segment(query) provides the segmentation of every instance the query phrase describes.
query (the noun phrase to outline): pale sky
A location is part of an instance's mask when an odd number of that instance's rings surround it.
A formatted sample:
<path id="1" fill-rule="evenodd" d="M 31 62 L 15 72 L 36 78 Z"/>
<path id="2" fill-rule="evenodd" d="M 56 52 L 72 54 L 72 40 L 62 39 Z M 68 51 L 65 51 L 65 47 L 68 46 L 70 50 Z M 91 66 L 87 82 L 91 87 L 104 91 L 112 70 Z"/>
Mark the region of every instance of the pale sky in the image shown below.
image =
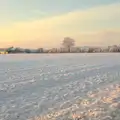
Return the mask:
<path id="1" fill-rule="evenodd" d="M 120 44 L 120 0 L 0 0 L 0 47 L 10 47 L 8 46 L 25 47 L 35 48 L 42 47 L 59 47 L 64 37 L 70 37 L 74 39 L 75 39 L 77 47 L 78 46 L 89 45 L 107 45 Z"/>

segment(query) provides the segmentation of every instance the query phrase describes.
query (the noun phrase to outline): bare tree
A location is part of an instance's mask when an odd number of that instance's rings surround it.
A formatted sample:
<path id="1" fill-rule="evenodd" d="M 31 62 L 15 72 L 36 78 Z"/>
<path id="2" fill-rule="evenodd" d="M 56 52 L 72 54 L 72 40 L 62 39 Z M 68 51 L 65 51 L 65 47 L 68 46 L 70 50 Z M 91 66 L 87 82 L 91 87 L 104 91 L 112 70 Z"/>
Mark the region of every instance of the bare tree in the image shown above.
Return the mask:
<path id="1" fill-rule="evenodd" d="M 65 37 L 62 44 L 64 47 L 68 49 L 68 52 L 70 52 L 71 47 L 75 45 L 75 40 L 69 37 Z"/>
<path id="2" fill-rule="evenodd" d="M 120 52 L 120 50 L 119 46 L 115 45 L 114 45 L 109 48 L 109 52 Z"/>

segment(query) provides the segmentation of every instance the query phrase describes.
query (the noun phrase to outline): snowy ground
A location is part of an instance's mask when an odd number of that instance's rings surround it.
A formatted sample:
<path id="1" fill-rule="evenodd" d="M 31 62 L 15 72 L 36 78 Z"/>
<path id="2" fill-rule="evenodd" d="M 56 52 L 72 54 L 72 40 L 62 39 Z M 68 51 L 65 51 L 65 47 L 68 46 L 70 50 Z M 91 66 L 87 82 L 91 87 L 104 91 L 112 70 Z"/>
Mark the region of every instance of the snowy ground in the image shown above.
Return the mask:
<path id="1" fill-rule="evenodd" d="M 67 109 L 70 112 L 69 108 L 75 104 L 76 100 L 85 97 L 88 92 L 98 90 L 110 85 L 120 83 L 120 54 L 116 53 L 113 54 L 109 53 L 110 54 L 102 53 L 98 54 L 57 54 L 51 55 L 53 54 L 35 55 L 30 54 L 28 55 L 25 54 L 21 55 L 0 55 L 0 120 L 26 120 L 33 117 L 41 115 L 45 115 L 53 111 L 59 111 L 63 109 Z"/>

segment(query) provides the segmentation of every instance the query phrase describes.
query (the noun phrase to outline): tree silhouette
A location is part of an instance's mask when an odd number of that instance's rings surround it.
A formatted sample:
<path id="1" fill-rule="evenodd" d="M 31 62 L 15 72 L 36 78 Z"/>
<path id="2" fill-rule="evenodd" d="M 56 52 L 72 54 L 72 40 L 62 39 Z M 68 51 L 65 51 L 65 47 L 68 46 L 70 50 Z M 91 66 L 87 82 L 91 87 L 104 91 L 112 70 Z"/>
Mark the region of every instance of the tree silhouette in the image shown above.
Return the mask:
<path id="1" fill-rule="evenodd" d="M 31 53 L 31 50 L 29 49 L 25 49 L 25 53 Z"/>
<path id="2" fill-rule="evenodd" d="M 13 46 L 8 48 L 7 47 L 6 52 L 8 52 L 8 53 L 12 52 L 12 50 L 14 47 Z"/>
<path id="3" fill-rule="evenodd" d="M 75 45 L 75 40 L 69 37 L 65 37 L 62 44 L 64 47 L 68 49 L 68 52 L 70 52 L 71 47 Z"/>

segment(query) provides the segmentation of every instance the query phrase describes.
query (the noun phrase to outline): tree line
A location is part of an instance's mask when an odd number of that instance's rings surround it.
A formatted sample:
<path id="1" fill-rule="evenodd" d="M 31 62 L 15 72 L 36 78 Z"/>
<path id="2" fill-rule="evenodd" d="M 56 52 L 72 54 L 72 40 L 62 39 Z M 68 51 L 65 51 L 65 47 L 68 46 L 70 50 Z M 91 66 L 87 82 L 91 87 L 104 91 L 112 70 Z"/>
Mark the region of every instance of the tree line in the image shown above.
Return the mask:
<path id="1" fill-rule="evenodd" d="M 27 49 L 17 48 L 11 47 L 6 49 L 7 52 L 10 53 L 91 53 L 106 52 L 120 52 L 120 45 L 116 45 L 105 47 L 83 47 L 85 46 L 81 47 L 76 47 L 75 44 L 75 40 L 69 37 L 65 37 L 62 42 L 62 47 L 60 48 L 42 49 L 44 48 L 32 49 Z"/>

